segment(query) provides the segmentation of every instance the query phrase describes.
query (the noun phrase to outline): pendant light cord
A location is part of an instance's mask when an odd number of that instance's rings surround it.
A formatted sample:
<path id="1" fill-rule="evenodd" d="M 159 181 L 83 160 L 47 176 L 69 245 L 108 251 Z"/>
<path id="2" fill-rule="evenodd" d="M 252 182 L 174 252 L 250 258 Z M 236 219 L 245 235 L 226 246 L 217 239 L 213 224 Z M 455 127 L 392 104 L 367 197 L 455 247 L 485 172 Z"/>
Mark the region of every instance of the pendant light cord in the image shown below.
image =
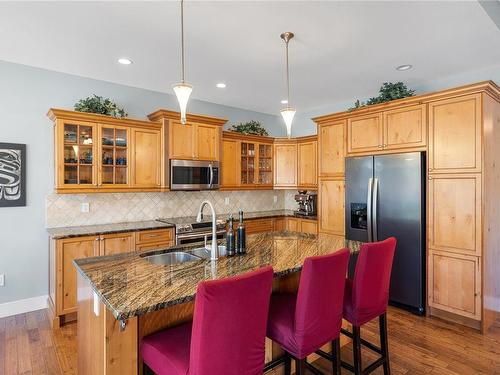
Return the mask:
<path id="1" fill-rule="evenodd" d="M 185 81 L 185 76 L 184 67 L 185 61 L 184 63 L 185 58 L 184 45 L 184 0 L 181 0 L 181 82 L 184 83 Z"/>
<path id="2" fill-rule="evenodd" d="M 288 40 L 285 41 L 286 49 L 286 68 L 287 86 L 287 109 L 290 105 L 290 80 L 289 65 L 289 61 L 288 54 L 289 56 L 288 49 Z"/>

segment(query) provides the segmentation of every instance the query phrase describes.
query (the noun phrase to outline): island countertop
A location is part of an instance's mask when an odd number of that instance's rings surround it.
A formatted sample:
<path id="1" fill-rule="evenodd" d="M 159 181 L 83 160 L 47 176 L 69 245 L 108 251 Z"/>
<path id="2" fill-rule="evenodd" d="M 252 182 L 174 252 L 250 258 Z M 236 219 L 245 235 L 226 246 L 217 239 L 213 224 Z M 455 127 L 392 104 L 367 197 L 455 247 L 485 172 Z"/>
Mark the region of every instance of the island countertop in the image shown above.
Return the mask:
<path id="1" fill-rule="evenodd" d="M 352 252 L 358 252 L 361 243 L 356 241 L 347 241 L 337 237 L 324 234 L 316 235 L 285 231 L 263 233 L 247 236 L 247 254 L 231 257 L 220 257 L 218 261 L 199 260 L 170 265 L 154 265 L 143 258 L 145 252 L 141 253 L 136 252 L 75 260 L 74 264 L 80 274 L 87 280 L 94 291 L 117 319 L 125 319 L 193 300 L 199 283 L 206 280 L 219 279 L 255 270 L 268 265 L 273 266 L 275 277 L 299 271 L 306 257 L 327 254 L 346 247 Z M 200 247 L 200 244 L 190 244 L 149 252 L 155 254 L 172 251 L 187 251 Z"/>

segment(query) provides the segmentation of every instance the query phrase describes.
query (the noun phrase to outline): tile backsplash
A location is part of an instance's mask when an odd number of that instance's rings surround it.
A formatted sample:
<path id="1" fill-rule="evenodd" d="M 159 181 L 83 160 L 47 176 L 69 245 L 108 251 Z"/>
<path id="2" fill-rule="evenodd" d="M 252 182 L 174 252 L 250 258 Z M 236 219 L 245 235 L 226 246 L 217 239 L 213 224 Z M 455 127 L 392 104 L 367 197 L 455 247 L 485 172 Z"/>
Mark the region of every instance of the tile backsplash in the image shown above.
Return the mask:
<path id="1" fill-rule="evenodd" d="M 166 217 L 196 216 L 201 201 L 209 199 L 214 205 L 217 214 L 226 214 L 232 212 L 237 212 L 240 208 L 247 212 L 283 209 L 296 209 L 294 198 L 295 190 L 275 190 L 273 191 L 206 191 L 186 192 L 182 191 L 159 193 L 109 193 L 87 194 L 50 194 L 46 196 L 46 228 L 59 227 L 140 221 Z M 89 213 L 81 213 L 81 203 L 89 203 L 90 209 Z M 276 202 L 273 200 L 276 195 Z M 228 197 L 228 204 L 225 203 Z"/>

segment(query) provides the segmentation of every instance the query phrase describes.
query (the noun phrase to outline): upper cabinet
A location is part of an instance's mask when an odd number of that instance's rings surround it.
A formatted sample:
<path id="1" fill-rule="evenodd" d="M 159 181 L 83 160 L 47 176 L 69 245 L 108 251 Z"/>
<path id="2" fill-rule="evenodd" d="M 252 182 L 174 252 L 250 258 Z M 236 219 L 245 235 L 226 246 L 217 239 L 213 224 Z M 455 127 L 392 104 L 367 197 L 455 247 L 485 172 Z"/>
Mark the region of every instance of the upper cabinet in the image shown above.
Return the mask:
<path id="1" fill-rule="evenodd" d="M 266 137 L 247 135 L 229 131 L 223 132 L 221 165 L 222 179 L 222 189 L 271 189 L 273 186 L 273 139 Z"/>
<path id="2" fill-rule="evenodd" d="M 481 123 L 481 94 L 472 94 L 433 102 L 429 103 L 429 151 L 428 164 L 429 172 L 434 173 L 467 172 L 481 172 Z"/>
<path id="3" fill-rule="evenodd" d="M 228 120 L 207 116 L 188 114 L 186 124 L 180 123 L 180 115 L 178 112 L 160 109 L 147 117 L 152 121 L 158 121 L 162 123 L 163 127 L 164 136 L 167 140 L 167 166 L 170 159 L 193 160 L 220 161 L 222 134 L 222 127 Z"/>
<path id="4" fill-rule="evenodd" d="M 345 174 L 346 134 L 346 123 L 345 119 L 340 121 L 329 122 L 318 125 L 318 133 L 319 155 L 318 159 L 319 163 L 319 176 L 342 176 Z"/>
<path id="5" fill-rule="evenodd" d="M 392 150 L 397 150 L 407 148 L 426 147 L 426 105 L 414 105 L 385 111 L 356 116 L 347 119 L 347 149 L 348 153 L 357 153 L 374 152 Z"/>
<path id="6" fill-rule="evenodd" d="M 274 187 L 297 187 L 297 144 L 295 140 L 276 140 L 274 147 Z"/>
<path id="7" fill-rule="evenodd" d="M 110 191 L 161 191 L 161 124 L 129 119 L 118 119 L 107 116 L 55 109 L 51 109 L 48 114 L 49 118 L 54 121 L 55 126 L 54 139 L 55 161 L 55 188 L 57 193 L 101 192 Z"/>
<path id="8" fill-rule="evenodd" d="M 313 139 L 302 139 L 297 142 L 298 162 L 298 168 L 297 172 L 298 180 L 298 188 L 311 188 L 316 189 L 318 185 L 317 160 L 317 141 L 315 136 Z"/>

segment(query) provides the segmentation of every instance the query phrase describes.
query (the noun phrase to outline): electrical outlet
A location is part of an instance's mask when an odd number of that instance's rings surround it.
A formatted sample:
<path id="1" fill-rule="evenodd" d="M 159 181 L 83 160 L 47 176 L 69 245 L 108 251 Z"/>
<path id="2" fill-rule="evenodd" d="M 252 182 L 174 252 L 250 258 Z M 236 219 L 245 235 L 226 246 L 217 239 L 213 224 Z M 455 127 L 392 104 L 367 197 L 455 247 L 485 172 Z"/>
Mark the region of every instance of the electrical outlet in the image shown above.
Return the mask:
<path id="1" fill-rule="evenodd" d="M 224 198 L 225 205 L 229 205 L 230 202 L 229 197 L 225 197 L 225 200 Z"/>
<path id="2" fill-rule="evenodd" d="M 0 274 L 0 287 L 4 287 L 5 285 L 5 276 L 4 274 Z"/>
<path id="3" fill-rule="evenodd" d="M 87 202 L 83 202 L 85 203 L 81 203 L 81 212 L 84 213 L 89 213 L 90 209 L 90 204 Z"/>
<path id="4" fill-rule="evenodd" d="M 276 195 L 274 195 L 274 203 L 277 203 L 278 201 L 278 196 Z"/>

